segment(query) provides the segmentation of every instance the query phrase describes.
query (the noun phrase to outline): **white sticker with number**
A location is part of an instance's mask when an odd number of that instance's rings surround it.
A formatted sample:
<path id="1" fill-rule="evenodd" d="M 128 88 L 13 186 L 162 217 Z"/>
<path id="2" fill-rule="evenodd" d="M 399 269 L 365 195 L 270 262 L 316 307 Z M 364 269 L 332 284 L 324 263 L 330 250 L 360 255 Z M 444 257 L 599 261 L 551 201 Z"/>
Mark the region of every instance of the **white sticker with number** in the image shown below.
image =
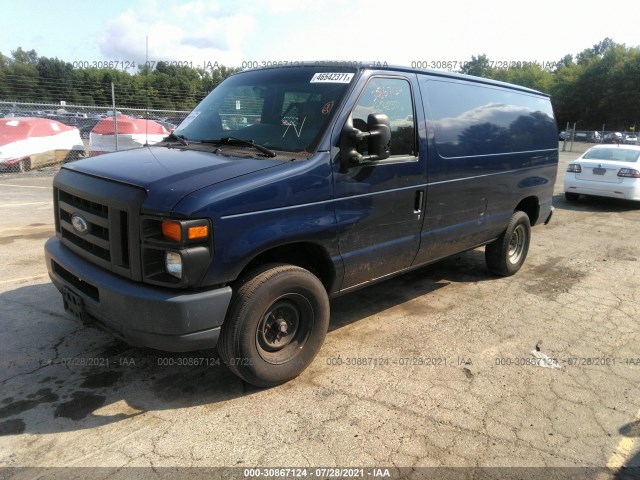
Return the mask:
<path id="1" fill-rule="evenodd" d="M 311 83 L 350 83 L 355 73 L 315 73 L 310 82 Z"/>

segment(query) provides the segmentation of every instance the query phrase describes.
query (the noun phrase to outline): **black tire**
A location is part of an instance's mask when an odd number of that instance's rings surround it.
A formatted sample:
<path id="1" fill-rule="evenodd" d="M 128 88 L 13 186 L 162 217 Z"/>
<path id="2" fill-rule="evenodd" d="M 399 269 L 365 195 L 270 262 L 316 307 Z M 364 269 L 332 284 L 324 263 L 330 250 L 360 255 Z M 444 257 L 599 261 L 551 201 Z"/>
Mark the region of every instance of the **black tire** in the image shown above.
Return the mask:
<path id="1" fill-rule="evenodd" d="M 487 267 L 492 273 L 503 276 L 509 276 L 515 274 L 522 266 L 526 258 L 530 242 L 531 230 L 529 218 L 526 213 L 517 210 L 512 216 L 506 229 L 500 237 L 485 247 L 485 259 Z"/>
<path id="2" fill-rule="evenodd" d="M 565 199 L 568 201 L 576 201 L 578 200 L 580 195 L 578 193 L 570 192 L 565 192 Z"/>
<path id="3" fill-rule="evenodd" d="M 323 342 L 329 325 L 330 309 L 327 293 L 319 279 L 307 270 L 293 265 L 271 264 L 255 270 L 241 280 L 233 296 L 226 319 L 223 325 L 218 344 L 219 354 L 230 370 L 247 382 L 258 387 L 272 387 L 286 382 L 298 376 L 312 361 L 317 354 Z"/>
<path id="4" fill-rule="evenodd" d="M 21 172 L 26 172 L 31 170 L 31 162 L 30 158 L 26 158 L 21 160 L 18 162 L 18 171 Z"/>

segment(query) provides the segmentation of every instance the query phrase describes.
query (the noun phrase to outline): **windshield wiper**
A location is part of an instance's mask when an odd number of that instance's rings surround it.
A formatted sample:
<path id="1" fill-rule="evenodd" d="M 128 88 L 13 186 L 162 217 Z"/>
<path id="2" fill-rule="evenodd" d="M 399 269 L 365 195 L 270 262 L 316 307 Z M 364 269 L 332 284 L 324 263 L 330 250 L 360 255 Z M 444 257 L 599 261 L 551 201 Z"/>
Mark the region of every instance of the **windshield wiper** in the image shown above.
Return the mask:
<path id="1" fill-rule="evenodd" d="M 168 139 L 173 139 L 177 140 L 180 144 L 184 146 L 188 146 L 189 144 L 185 136 L 183 135 L 176 135 L 176 134 L 172 132 L 165 138 Z"/>
<path id="2" fill-rule="evenodd" d="M 254 140 L 247 140 L 234 137 L 225 137 L 215 140 L 202 140 L 201 144 L 202 143 L 206 143 L 228 145 L 243 145 L 250 146 L 263 153 L 268 157 L 272 158 L 278 156 L 275 152 L 261 145 L 256 144 Z"/>

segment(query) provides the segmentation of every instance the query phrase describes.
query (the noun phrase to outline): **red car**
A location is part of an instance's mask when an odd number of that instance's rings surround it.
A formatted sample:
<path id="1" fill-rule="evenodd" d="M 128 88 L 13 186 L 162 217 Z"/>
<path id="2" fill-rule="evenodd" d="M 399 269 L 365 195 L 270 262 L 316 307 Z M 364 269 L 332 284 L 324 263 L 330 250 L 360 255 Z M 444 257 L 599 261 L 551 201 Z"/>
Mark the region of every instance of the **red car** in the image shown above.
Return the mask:
<path id="1" fill-rule="evenodd" d="M 163 126 L 155 121 L 136 118 L 125 115 L 117 115 L 117 135 L 115 134 L 116 130 L 114 123 L 114 117 L 108 117 L 98 122 L 91 132 L 89 146 L 91 156 L 94 156 L 119 150 L 124 150 L 141 147 L 145 145 L 151 145 L 161 141 L 170 134 Z"/>
<path id="2" fill-rule="evenodd" d="M 78 129 L 50 119 L 31 117 L 14 117 L 12 118 L 0 118 L 0 170 L 19 171 L 27 171 L 31 169 L 62 162 L 78 159 L 85 155 L 84 146 Z"/>

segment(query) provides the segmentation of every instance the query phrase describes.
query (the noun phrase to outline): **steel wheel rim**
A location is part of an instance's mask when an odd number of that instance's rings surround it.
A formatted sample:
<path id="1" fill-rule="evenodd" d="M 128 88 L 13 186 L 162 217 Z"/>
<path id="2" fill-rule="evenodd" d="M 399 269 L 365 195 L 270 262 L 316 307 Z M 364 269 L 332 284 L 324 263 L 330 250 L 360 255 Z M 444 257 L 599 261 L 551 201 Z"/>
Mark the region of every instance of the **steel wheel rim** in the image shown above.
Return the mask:
<path id="1" fill-rule="evenodd" d="M 314 319 L 312 306 L 304 296 L 297 294 L 287 294 L 275 300 L 262 316 L 256 330 L 256 346 L 259 354 L 266 362 L 274 364 L 286 363 L 296 356 L 304 346 L 312 329 Z"/>
<path id="2" fill-rule="evenodd" d="M 512 264 L 517 264 L 521 260 L 525 248 L 526 240 L 526 233 L 525 229 L 523 225 L 518 225 L 514 230 L 510 238 L 509 243 L 508 255 L 509 259 Z"/>

